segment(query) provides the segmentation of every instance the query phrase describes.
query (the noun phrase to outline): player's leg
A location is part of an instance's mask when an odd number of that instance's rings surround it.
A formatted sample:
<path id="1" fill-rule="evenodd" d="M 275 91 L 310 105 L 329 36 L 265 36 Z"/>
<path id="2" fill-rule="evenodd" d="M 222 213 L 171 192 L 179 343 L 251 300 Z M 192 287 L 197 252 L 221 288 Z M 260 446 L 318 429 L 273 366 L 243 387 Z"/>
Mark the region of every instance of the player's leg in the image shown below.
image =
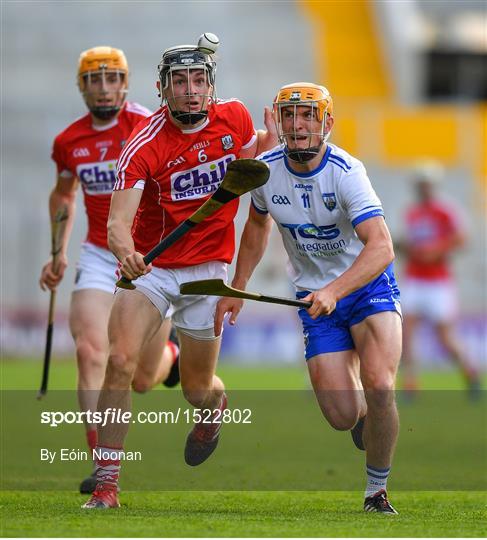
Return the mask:
<path id="1" fill-rule="evenodd" d="M 116 294 L 108 325 L 109 349 L 108 362 L 104 382 L 99 398 L 97 410 L 103 415 L 107 415 L 107 423 L 98 425 L 97 468 L 97 487 L 91 499 L 85 504 L 83 508 L 102 508 L 118 506 L 117 488 L 123 444 L 128 431 L 129 423 L 117 422 L 112 420 L 109 414 L 110 410 L 116 409 L 122 415 L 131 410 L 131 384 L 140 360 L 140 353 L 145 343 L 152 339 L 159 329 L 168 304 L 164 306 L 163 312 L 152 303 L 147 296 L 138 290 L 131 291 L 119 290 Z"/>
<path id="2" fill-rule="evenodd" d="M 188 465 L 195 466 L 204 462 L 214 451 L 218 443 L 221 424 L 221 416 L 226 408 L 227 400 L 224 390 L 223 382 L 215 373 L 220 347 L 221 339 L 214 336 L 212 328 L 204 330 L 179 329 L 181 351 L 180 356 L 180 368 L 181 384 L 184 395 L 188 402 L 196 408 L 206 410 L 203 416 L 211 418 L 211 422 L 197 422 L 187 438 L 185 449 L 185 460 Z"/>
<path id="3" fill-rule="evenodd" d="M 477 371 L 472 365 L 467 356 L 462 346 L 455 335 L 454 326 L 451 321 L 439 321 L 435 323 L 435 329 L 440 342 L 456 365 L 457 365 L 465 379 L 468 387 L 473 397 L 476 397 L 480 389 L 480 384 L 479 375 Z"/>
<path id="4" fill-rule="evenodd" d="M 357 448 L 364 450 L 362 437 L 363 419 L 366 414 L 366 405 L 360 380 L 359 363 L 352 337 L 345 319 L 348 310 L 347 305 L 343 306 L 343 302 L 339 302 L 335 311 L 327 316 L 322 316 L 315 320 L 311 318 L 305 309 L 300 309 L 298 313 L 303 325 L 303 331 L 305 338 L 305 355 L 312 384 L 322 412 L 332 427 L 341 430 L 351 430 L 352 439 Z M 307 292 L 300 292 L 297 297 L 305 296 Z"/>
<path id="5" fill-rule="evenodd" d="M 219 404 L 224 390 L 223 382 L 215 373 L 220 347 L 221 339 L 213 336 L 211 330 L 196 330 L 182 329 L 178 332 L 180 336 L 181 364 L 180 373 L 183 393 L 188 402 L 195 407 L 202 408 L 213 408 Z"/>
<path id="6" fill-rule="evenodd" d="M 108 342 L 107 325 L 113 298 L 114 284 L 117 262 L 113 255 L 107 250 L 87 242 L 82 244 L 80 255 L 77 265 L 75 283 L 71 304 L 70 321 L 71 330 L 76 344 L 78 367 L 78 394 L 81 410 L 96 410 L 99 391 L 103 383 L 108 353 Z M 82 481 L 80 491 L 84 493 L 91 493 L 96 485 L 94 474 Z M 87 425 L 87 436 L 90 448 L 93 449 L 97 444 L 95 426 Z"/>
<path id="7" fill-rule="evenodd" d="M 88 289 L 73 291 L 71 302 L 69 323 L 75 344 L 78 370 L 78 377 L 77 388 L 79 404 L 81 411 L 96 410 L 99 393 L 104 379 L 108 353 L 108 340 L 107 327 L 109 315 L 114 296 L 102 290 Z M 91 452 L 96 446 L 97 442 L 97 432 L 96 425 L 85 423 L 87 442 Z M 83 480 L 80 485 L 80 493 L 91 493 L 96 486 L 96 480 L 93 474 Z"/>
<path id="8" fill-rule="evenodd" d="M 461 342 L 460 342 L 455 334 L 454 324 L 458 311 L 457 292 L 454 283 L 450 280 L 439 280 L 432 283 L 430 287 L 431 302 L 429 314 L 429 318 L 433 323 L 435 331 L 440 342 L 450 357 L 460 370 L 466 381 L 467 385 L 475 398 L 479 390 L 480 386 L 478 373 L 472 365 Z"/>
<path id="9" fill-rule="evenodd" d="M 414 338 L 419 323 L 421 319 L 417 315 L 404 313 L 403 322 L 403 354 L 401 362 L 403 381 L 402 386 L 405 392 L 409 395 L 413 392 L 418 389 L 418 368 L 416 360 L 414 357 L 413 346 Z"/>
<path id="10" fill-rule="evenodd" d="M 367 411 L 359 374 L 359 360 L 355 350 L 347 350 L 313 356 L 307 362 L 310 378 L 318 403 L 323 414 L 333 428 L 339 430 L 351 430 L 361 418 L 365 416 Z"/>
<path id="11" fill-rule="evenodd" d="M 185 449 L 185 460 L 188 465 L 195 466 L 204 462 L 213 452 L 218 444 L 222 415 L 227 403 L 223 382 L 215 373 L 220 349 L 221 338 L 214 336 L 214 316 L 218 297 L 210 296 L 184 296 L 179 294 L 179 283 L 211 278 L 227 279 L 226 264 L 219 262 L 211 262 L 179 270 L 173 272 L 177 291 L 173 299 L 174 312 L 172 316 L 173 322 L 177 328 L 180 341 L 180 365 L 181 385 L 185 398 L 196 408 L 209 410 L 208 415 L 210 422 L 197 422 L 187 437 Z"/>
<path id="12" fill-rule="evenodd" d="M 178 344 L 169 340 L 171 329 L 171 320 L 166 318 L 158 331 L 152 339 L 146 344 L 141 352 L 141 358 L 136 370 L 132 385 L 134 390 L 142 393 L 147 391 L 161 383 L 165 384 L 171 376 L 171 387 L 178 383 L 179 375 L 175 380 L 175 375 L 174 370 L 178 375 L 179 371 L 178 363 L 179 351 Z"/>
<path id="13" fill-rule="evenodd" d="M 405 280 L 401 288 L 401 301 L 403 312 L 403 352 L 401 362 L 401 368 L 403 379 L 402 387 L 407 397 L 412 399 L 414 390 L 415 391 L 419 388 L 418 379 L 418 359 L 415 358 L 413 345 L 415 336 L 420 322 L 427 316 L 424 308 L 431 300 L 425 297 L 429 294 L 429 287 L 425 287 L 422 281 L 409 278 Z"/>
<path id="14" fill-rule="evenodd" d="M 394 393 L 396 376 L 401 354 L 402 337 L 401 320 L 399 314 L 393 311 L 384 311 L 369 316 L 351 327 L 351 331 L 361 363 L 361 378 L 367 403 L 367 413 L 363 434 L 366 450 L 367 479 L 366 498 L 364 508 L 368 511 L 377 511 L 389 513 L 395 513 L 386 496 L 386 486 L 399 430 L 399 420 Z"/>
<path id="15" fill-rule="evenodd" d="M 72 296 L 69 322 L 72 335 L 75 342 L 78 368 L 78 394 L 80 406 L 83 411 L 96 409 L 98 394 L 103 382 L 107 360 L 108 344 L 107 327 L 113 296 L 103 291 L 86 289 L 73 292 Z"/>

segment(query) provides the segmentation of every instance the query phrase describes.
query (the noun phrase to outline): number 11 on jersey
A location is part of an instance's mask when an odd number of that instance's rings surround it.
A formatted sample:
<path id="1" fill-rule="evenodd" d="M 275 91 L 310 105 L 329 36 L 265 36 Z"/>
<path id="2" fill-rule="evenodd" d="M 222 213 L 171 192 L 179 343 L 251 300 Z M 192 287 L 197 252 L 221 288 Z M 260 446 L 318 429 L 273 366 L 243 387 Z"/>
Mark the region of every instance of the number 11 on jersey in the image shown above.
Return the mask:
<path id="1" fill-rule="evenodd" d="M 302 199 L 304 209 L 305 208 L 310 208 L 310 197 L 308 193 L 303 193 L 301 197 Z"/>

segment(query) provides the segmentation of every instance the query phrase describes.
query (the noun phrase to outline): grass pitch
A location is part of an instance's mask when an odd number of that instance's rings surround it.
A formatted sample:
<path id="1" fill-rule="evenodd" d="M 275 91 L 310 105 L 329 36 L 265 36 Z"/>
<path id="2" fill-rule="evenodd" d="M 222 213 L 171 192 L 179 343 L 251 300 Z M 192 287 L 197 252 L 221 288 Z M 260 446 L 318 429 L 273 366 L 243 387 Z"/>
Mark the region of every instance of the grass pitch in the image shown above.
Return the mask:
<path id="1" fill-rule="evenodd" d="M 130 491 L 129 486 L 121 494 L 121 509 L 106 511 L 84 511 L 79 508 L 87 498 L 72 490 L 52 491 L 6 490 L 2 479 L 0 535 L 6 537 L 286 537 L 484 537 L 487 532 L 487 496 L 485 491 L 404 491 L 391 489 L 391 500 L 400 513 L 398 517 L 366 514 L 362 511 L 363 491 Z M 276 389 L 294 390 L 306 388 L 306 376 L 303 369 L 292 367 L 243 368 L 223 365 L 220 372 L 228 387 L 234 389 Z M 3 389 L 35 390 L 40 381 L 41 362 L 5 361 L 0 369 Z M 73 389 L 75 385 L 75 368 L 73 362 L 54 362 L 50 389 Z M 455 374 L 427 374 L 423 380 L 423 388 L 460 389 L 463 381 Z M 338 473 L 332 479 L 332 489 L 342 490 L 344 478 Z M 27 432 L 20 445 L 36 445 Z M 306 459 L 306 451 L 313 441 L 303 441 L 302 459 Z M 346 450 L 354 451 L 350 441 L 346 440 Z M 215 455 L 214 465 L 224 467 Z M 28 399 L 35 399 L 35 392 L 27 393 Z M 334 439 L 347 434 L 330 433 Z M 32 481 L 35 482 L 35 467 L 32 467 Z M 399 477 L 400 463 L 395 469 Z M 452 472 L 445 469 L 445 478 Z M 474 407 L 486 407 L 484 402 Z M 309 403 L 310 408 L 316 407 L 316 403 Z M 479 476 L 485 475 L 479 468 Z M 74 478 L 73 485 L 80 479 Z"/>
<path id="2" fill-rule="evenodd" d="M 394 493 L 394 503 L 400 512 L 398 516 L 366 514 L 361 510 L 362 493 L 326 492 L 127 492 L 122 494 L 122 507 L 116 510 L 86 511 L 79 508 L 85 498 L 74 493 L 38 492 L 3 492 L 1 499 L 4 516 L 2 536 L 97 537 L 360 537 L 482 537 L 486 534 L 485 493 L 436 492 Z"/>

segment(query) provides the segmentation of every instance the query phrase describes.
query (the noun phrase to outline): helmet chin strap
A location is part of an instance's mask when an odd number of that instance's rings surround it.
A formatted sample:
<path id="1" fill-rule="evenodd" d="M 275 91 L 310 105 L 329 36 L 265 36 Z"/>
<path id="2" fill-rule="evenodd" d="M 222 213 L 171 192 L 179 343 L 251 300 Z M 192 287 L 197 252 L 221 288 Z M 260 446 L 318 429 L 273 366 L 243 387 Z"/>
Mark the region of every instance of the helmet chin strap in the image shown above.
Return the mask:
<path id="1" fill-rule="evenodd" d="M 175 120 L 179 122 L 184 125 L 194 125 L 198 123 L 207 118 L 208 114 L 208 111 L 190 112 L 177 111 L 170 109 L 171 114 Z"/>
<path id="2" fill-rule="evenodd" d="M 304 163 L 309 161 L 318 155 L 323 144 L 322 142 L 319 146 L 314 147 L 310 147 L 306 149 L 297 149 L 289 150 L 288 148 L 286 153 L 288 158 L 293 161 L 300 163 Z"/>
<path id="3" fill-rule="evenodd" d="M 101 120 L 109 120 L 116 116 L 119 111 L 120 111 L 121 107 L 93 107 L 89 109 L 92 115 Z"/>

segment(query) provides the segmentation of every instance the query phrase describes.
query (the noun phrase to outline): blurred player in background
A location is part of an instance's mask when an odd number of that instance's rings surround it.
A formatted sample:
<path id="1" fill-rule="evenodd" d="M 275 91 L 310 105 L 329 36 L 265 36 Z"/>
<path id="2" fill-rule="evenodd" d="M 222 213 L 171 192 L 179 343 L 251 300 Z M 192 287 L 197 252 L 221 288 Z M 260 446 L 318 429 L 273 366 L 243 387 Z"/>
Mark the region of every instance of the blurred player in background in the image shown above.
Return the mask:
<path id="1" fill-rule="evenodd" d="M 404 352 L 402 364 L 404 375 L 404 390 L 410 393 L 418 388 L 416 368 L 412 347 L 414 335 L 419 323 L 426 320 L 431 323 L 442 346 L 460 369 L 472 394 L 476 395 L 480 388 L 479 374 L 468 361 L 464 347 L 455 338 L 453 325 L 457 311 L 456 288 L 450 262 L 451 255 L 463 246 L 466 240 L 466 231 L 459 214 L 459 209 L 451 206 L 437 197 L 435 192 L 444 175 L 441 165 L 434 162 L 426 162 L 417 166 L 413 177 L 416 201 L 407 211 L 405 218 L 405 240 L 397 244 L 406 258 L 405 275 L 402 291 L 404 315 Z"/>
<path id="2" fill-rule="evenodd" d="M 234 256 L 234 219 L 238 206 L 238 199 L 229 203 L 146 266 L 142 257 L 196 210 L 209 196 L 222 180 L 228 163 L 242 157 L 254 157 L 256 153 L 271 148 L 276 142 L 275 132 L 255 131 L 251 117 L 244 105 L 236 99 L 222 100 L 216 98 L 215 81 L 216 64 L 213 54 L 218 45 L 218 38 L 212 34 L 203 34 L 196 45 L 182 45 L 165 50 L 158 68 L 159 78 L 157 86 L 162 99 L 161 108 L 138 126 L 125 146 L 118 163 L 117 181 L 113 195 L 108 226 L 109 246 L 121 264 L 122 275 L 132 280 L 138 278 L 135 290 L 118 289 L 109 322 L 110 352 L 107 371 L 98 406 L 100 412 L 114 406 L 130 411 L 130 385 L 140 363 L 140 347 L 156 331 L 170 306 L 174 306 L 173 323 L 177 328 L 181 346 L 180 368 L 182 388 L 186 399 L 195 407 L 214 411 L 211 418 L 194 426 L 186 441 L 185 462 L 194 467 L 205 461 L 217 446 L 222 414 L 227 403 L 223 382 L 215 374 L 221 339 L 215 336 L 213 319 L 217 298 L 204 296 L 186 297 L 179 294 L 179 283 L 207 278 L 226 278 L 228 265 Z M 119 507 L 117 489 L 121 459 L 108 461 L 99 460 L 97 470 L 99 484 L 95 492 L 84 508 Z M 119 448 L 120 456 L 129 425 L 108 425 L 99 429 L 99 450 Z M 273 128 L 271 110 L 265 109 L 266 124 Z M 136 225 L 132 235 L 133 221 L 137 214 Z"/>
<path id="3" fill-rule="evenodd" d="M 393 271 L 394 252 L 381 204 L 371 185 L 363 164 L 340 148 L 326 142 L 334 124 L 332 99 L 326 88 L 310 83 L 296 83 L 282 87 L 273 106 L 280 145 L 260 157 L 270 165 L 271 173 L 268 183 L 252 192 L 252 202 L 240 245 L 235 276 L 231 285 L 244 290 L 265 250 L 273 219 L 276 223 L 288 255 L 297 297 L 312 302 L 310 309 L 299 309 L 305 340 L 305 353 L 311 381 L 322 412 L 332 427 L 339 430 L 351 430 L 355 445 L 366 452 L 367 481 L 364 505 L 364 511 L 397 514 L 387 498 L 386 486 L 398 433 L 398 415 L 394 397 L 395 379 L 401 353 L 401 322 L 398 290 Z M 218 303 L 215 321 L 215 334 L 220 332 L 225 313 L 231 313 L 230 324 L 234 324 L 243 304 L 243 300 L 224 298 Z"/>
<path id="4" fill-rule="evenodd" d="M 117 261 L 107 247 L 107 222 L 116 169 L 116 163 L 125 142 L 136 125 L 150 115 L 150 111 L 137 104 L 125 101 L 128 88 L 129 69 L 124 53 L 118 49 L 103 46 L 90 49 L 81 53 L 78 68 L 78 85 L 89 112 L 69 126 L 55 138 L 52 155 L 57 167 L 57 182 L 49 197 L 49 208 L 51 220 L 61 206 L 67 206 L 69 214 L 58 271 L 54 273 L 50 259 L 43 267 L 40 280 L 41 289 L 55 289 L 62 279 L 68 263 L 66 255 L 75 213 L 75 199 L 78 186 L 82 186 L 88 223 L 87 237 L 81 248 L 81 254 L 77 265 L 75 283 L 70 306 L 70 327 L 75 342 L 78 367 L 78 397 L 81 410 L 96 410 L 99 392 L 104 378 L 108 355 L 108 322 L 116 281 Z M 173 386 L 179 381 L 177 344 L 167 341 L 171 322 L 167 320 L 142 347 L 142 360 L 134 378 L 133 389 L 143 392 L 164 380 L 166 385 Z M 86 424 L 86 437 L 91 450 L 97 445 L 97 426 Z M 81 493 L 92 493 L 97 484 L 93 474 L 80 484 Z"/>

